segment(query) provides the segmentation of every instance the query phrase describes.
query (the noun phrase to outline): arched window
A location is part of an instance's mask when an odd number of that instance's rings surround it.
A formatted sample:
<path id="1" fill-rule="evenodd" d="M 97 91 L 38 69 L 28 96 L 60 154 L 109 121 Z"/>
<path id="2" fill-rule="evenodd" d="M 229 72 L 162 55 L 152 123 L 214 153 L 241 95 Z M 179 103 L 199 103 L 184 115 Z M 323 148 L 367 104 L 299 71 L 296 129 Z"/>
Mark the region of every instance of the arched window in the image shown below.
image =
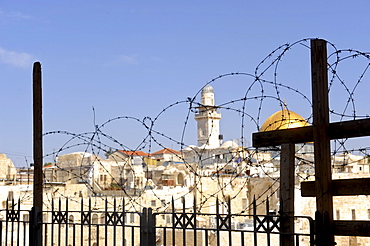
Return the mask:
<path id="1" fill-rule="evenodd" d="M 184 176 L 183 173 L 180 172 L 177 177 L 177 184 L 183 186 L 184 186 L 185 182 L 184 180 Z"/>
<path id="2" fill-rule="evenodd" d="M 98 224 L 98 215 L 97 214 L 93 214 L 92 219 L 92 224 Z"/>
<path id="3" fill-rule="evenodd" d="M 106 218 L 105 220 L 105 216 L 104 212 L 101 216 L 100 221 L 101 224 L 105 224 Z"/>
<path id="4" fill-rule="evenodd" d="M 69 227 L 72 227 L 74 222 L 74 216 L 73 215 L 69 215 L 68 221 Z"/>

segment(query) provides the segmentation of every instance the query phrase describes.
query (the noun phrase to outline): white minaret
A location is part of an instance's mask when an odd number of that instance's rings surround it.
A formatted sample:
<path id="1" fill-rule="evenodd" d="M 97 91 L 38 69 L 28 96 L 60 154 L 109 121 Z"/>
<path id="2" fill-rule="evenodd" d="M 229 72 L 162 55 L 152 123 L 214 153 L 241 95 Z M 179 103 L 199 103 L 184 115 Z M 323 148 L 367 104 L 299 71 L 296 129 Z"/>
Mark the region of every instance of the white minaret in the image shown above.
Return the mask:
<path id="1" fill-rule="evenodd" d="M 220 128 L 219 123 L 221 118 L 221 114 L 217 112 L 217 108 L 214 101 L 214 91 L 212 86 L 206 85 L 202 90 L 201 95 L 201 99 L 200 103 L 201 105 L 197 108 L 198 112 L 195 116 L 195 120 L 197 121 L 198 137 L 198 147 L 206 145 L 212 148 L 220 147 L 220 138 L 219 140 L 220 132 Z"/>

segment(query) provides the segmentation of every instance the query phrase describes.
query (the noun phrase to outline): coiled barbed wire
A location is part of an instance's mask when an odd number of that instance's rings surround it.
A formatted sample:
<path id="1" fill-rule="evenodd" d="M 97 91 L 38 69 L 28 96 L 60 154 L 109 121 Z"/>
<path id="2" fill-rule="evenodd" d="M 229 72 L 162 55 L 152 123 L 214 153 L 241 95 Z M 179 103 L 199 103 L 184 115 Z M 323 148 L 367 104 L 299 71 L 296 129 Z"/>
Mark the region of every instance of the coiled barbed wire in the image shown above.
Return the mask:
<path id="1" fill-rule="evenodd" d="M 280 151 L 277 147 L 258 149 L 248 146 L 246 139 L 250 139 L 250 129 L 256 132 L 261 130 L 261 119 L 273 109 L 278 110 L 297 108 L 295 102 L 286 104 L 285 100 L 292 96 L 301 100 L 299 107 L 304 108 L 308 115 L 303 119 L 310 124 L 312 120 L 310 91 L 302 91 L 290 81 L 280 79 L 279 68 L 289 57 L 289 53 L 295 49 L 303 48 L 307 53 L 308 59 L 310 47 L 306 43 L 313 39 L 309 38 L 281 45 L 266 56 L 254 69 L 254 73 L 238 72 L 227 73 L 216 77 L 209 81 L 204 85 L 221 86 L 224 82 L 228 83 L 229 79 L 237 77 L 243 80 L 245 87 L 237 89 L 244 92 L 242 97 L 230 98 L 214 107 L 223 112 L 229 112 L 239 115 L 239 129 L 233 129 L 239 136 L 241 149 L 248 151 L 250 157 L 243 160 L 246 164 L 243 168 L 227 176 L 229 178 L 226 183 L 222 182 L 219 173 L 225 172 L 225 167 L 233 161 L 230 160 L 215 170 L 216 175 L 207 178 L 215 179 L 219 189 L 207 194 L 203 189 L 205 176 L 202 172 L 202 162 L 209 156 L 203 156 L 204 149 L 191 147 L 191 143 L 186 142 L 187 135 L 191 134 L 188 129 L 196 108 L 203 106 L 197 100 L 204 86 L 198 90 L 195 95 L 169 105 L 152 118 L 146 116 L 141 119 L 128 116 L 121 116 L 110 119 L 99 125 L 94 122 L 94 131 L 82 133 L 74 133 L 60 130 L 44 133 L 44 138 L 59 137 L 67 137 L 67 141 L 56 151 L 46 154 L 45 157 L 53 157 L 55 165 L 58 170 L 73 175 L 68 179 L 84 179 L 86 175 L 77 175 L 58 163 L 58 157 L 75 149 L 84 150 L 81 152 L 90 153 L 94 156 L 101 156 L 114 150 L 137 151 L 143 151 L 153 154 L 155 146 L 163 149 L 175 145 L 181 154 L 175 154 L 183 162 L 188 175 L 192 175 L 194 182 L 187 193 L 181 196 L 195 193 L 199 194 L 197 209 L 207 208 L 207 202 L 217 197 L 221 197 L 226 200 L 228 195 L 226 189 L 236 180 L 246 173 L 249 168 L 260 168 L 265 176 L 271 180 L 271 184 L 257 198 L 258 204 L 263 204 L 266 198 L 265 194 L 269 193 L 268 198 L 277 192 L 275 185 L 279 182 L 279 178 L 267 171 L 262 164 L 251 160 L 251 156 L 258 155 L 268 152 L 278 153 L 265 162 L 277 161 Z M 369 117 L 367 112 L 358 113 L 355 102 L 355 95 L 366 77 L 370 63 L 370 53 L 351 49 L 339 49 L 333 44 L 328 42 L 329 47 L 332 51 L 328 56 L 329 89 L 331 97 L 341 89 L 340 94 L 344 103 L 343 108 L 337 108 L 336 105 L 330 107 L 330 117 L 339 121 L 347 119 L 361 119 Z M 133 121 L 146 133 L 137 145 L 133 147 L 104 130 L 114 122 Z M 158 122 L 166 117 L 166 112 L 182 105 L 186 106 L 187 110 L 182 112 L 184 116 L 183 124 L 179 130 L 179 138 L 166 134 L 158 126 Z M 113 184 L 118 185 L 125 195 L 125 207 L 130 207 L 137 211 L 144 205 L 141 203 L 144 190 L 137 190 L 137 194 L 133 195 L 124 187 L 120 185 L 120 181 L 105 166 L 99 158 L 95 158 L 94 163 L 108 174 Z M 354 78 L 351 86 L 342 79 L 342 74 L 348 74 L 349 70 L 340 71 L 342 63 L 360 59 L 364 61 L 363 69 Z M 347 138 L 333 141 L 332 156 L 342 153 L 358 153 L 368 158 L 370 147 L 366 146 L 350 149 L 346 146 Z M 301 165 L 314 166 L 309 156 L 313 153 L 302 153 L 298 147 L 297 152 L 297 168 Z M 115 160 L 122 164 L 117 168 L 121 175 L 126 169 L 133 174 L 133 180 L 138 175 L 130 163 L 122 159 Z M 191 163 L 185 160 L 183 155 L 186 148 L 190 148 L 200 163 Z M 244 181 L 238 191 L 230 198 L 235 200 L 247 187 L 249 177 L 243 177 Z M 308 179 L 313 173 L 296 173 L 303 179 Z M 234 213 L 244 213 L 250 208 L 251 204 L 246 207 Z M 161 200 L 154 190 L 145 190 L 151 192 L 156 199 Z M 95 195 L 91 184 L 85 183 L 86 187 Z M 165 210 L 170 207 L 168 201 L 166 205 L 156 210 Z M 57 190 L 58 196 L 64 197 L 62 193 Z M 84 167 L 82 161 L 78 168 Z M 149 179 L 147 172 L 145 177 Z"/>

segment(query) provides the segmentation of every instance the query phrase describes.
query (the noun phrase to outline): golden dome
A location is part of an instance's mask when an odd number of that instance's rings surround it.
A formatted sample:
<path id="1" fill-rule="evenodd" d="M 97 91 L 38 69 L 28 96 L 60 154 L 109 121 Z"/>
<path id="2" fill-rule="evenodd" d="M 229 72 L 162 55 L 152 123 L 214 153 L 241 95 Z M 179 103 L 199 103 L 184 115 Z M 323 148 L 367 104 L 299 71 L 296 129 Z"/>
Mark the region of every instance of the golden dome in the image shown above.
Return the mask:
<path id="1" fill-rule="evenodd" d="M 305 126 L 309 126 L 309 124 L 303 117 L 296 113 L 292 111 L 286 110 L 288 109 L 284 109 L 282 110 L 277 112 L 271 115 L 263 124 L 260 129 L 260 132 L 278 130 L 284 129 L 301 127 Z"/>

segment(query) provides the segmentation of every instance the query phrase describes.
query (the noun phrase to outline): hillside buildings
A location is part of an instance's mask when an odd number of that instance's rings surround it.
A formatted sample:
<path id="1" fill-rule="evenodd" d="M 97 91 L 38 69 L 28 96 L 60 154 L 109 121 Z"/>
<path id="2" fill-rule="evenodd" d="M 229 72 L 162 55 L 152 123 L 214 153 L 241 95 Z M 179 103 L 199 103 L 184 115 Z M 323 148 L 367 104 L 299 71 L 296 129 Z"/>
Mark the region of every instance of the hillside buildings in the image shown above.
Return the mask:
<path id="1" fill-rule="evenodd" d="M 83 152 L 77 152 L 58 156 L 55 164 L 44 167 L 45 185 L 45 209 L 50 208 L 50 203 L 61 198 L 76 201 L 89 198 L 93 199 L 94 209 L 104 209 L 105 201 L 114 197 L 124 198 L 126 203 L 125 208 L 129 211 L 139 211 L 144 207 L 150 207 L 155 211 L 167 212 L 172 210 L 171 201 L 175 200 L 175 209 L 181 209 L 185 206 L 190 212 L 193 208 L 193 200 L 197 205 L 197 211 L 207 213 L 216 213 L 216 198 L 220 199 L 219 210 L 226 213 L 228 208 L 226 202 L 231 198 L 232 213 L 251 215 L 251 204 L 255 197 L 260 205 L 269 199 L 271 214 L 277 214 L 279 210 L 279 174 L 280 170 L 279 151 L 268 149 L 255 150 L 246 148 L 233 141 L 223 141 L 220 129 L 221 113 L 215 102 L 214 90 L 209 84 L 203 88 L 199 104 L 196 108 L 197 134 L 198 138 L 197 145 L 191 145 L 181 150 L 165 148 L 153 153 L 146 153 L 142 151 L 122 150 L 111 151 L 106 158 Z M 22 201 L 29 207 L 32 203 L 31 185 L 33 176 L 32 168 L 19 169 L 17 173 L 13 164 L 4 154 L 0 154 L 0 178 L 1 190 L 0 203 L 5 209 L 7 198 L 28 197 Z M 313 156 L 313 143 L 296 144 L 296 215 L 305 215 L 314 217 L 314 199 L 300 197 L 300 181 L 314 179 Z M 332 157 L 333 178 L 370 177 L 368 158 L 348 153 L 342 153 Z M 334 199 L 336 219 L 361 219 L 370 220 L 370 199 L 366 196 L 360 196 L 350 201 L 342 196 Z M 299 115 L 285 108 L 270 116 L 261 127 L 260 131 L 265 131 L 298 127 L 308 125 L 307 121 Z M 159 223 L 163 225 L 173 223 L 165 215 Z M 235 228 L 239 228 L 251 221 L 235 221 Z M 205 226 L 212 226 L 213 220 L 198 221 Z M 70 202 L 70 209 L 73 210 L 80 206 L 78 202 Z M 257 213 L 264 214 L 265 206 L 258 206 Z M 304 225 L 298 221 L 296 226 L 304 229 Z M 131 223 L 139 223 L 132 218 Z"/>

